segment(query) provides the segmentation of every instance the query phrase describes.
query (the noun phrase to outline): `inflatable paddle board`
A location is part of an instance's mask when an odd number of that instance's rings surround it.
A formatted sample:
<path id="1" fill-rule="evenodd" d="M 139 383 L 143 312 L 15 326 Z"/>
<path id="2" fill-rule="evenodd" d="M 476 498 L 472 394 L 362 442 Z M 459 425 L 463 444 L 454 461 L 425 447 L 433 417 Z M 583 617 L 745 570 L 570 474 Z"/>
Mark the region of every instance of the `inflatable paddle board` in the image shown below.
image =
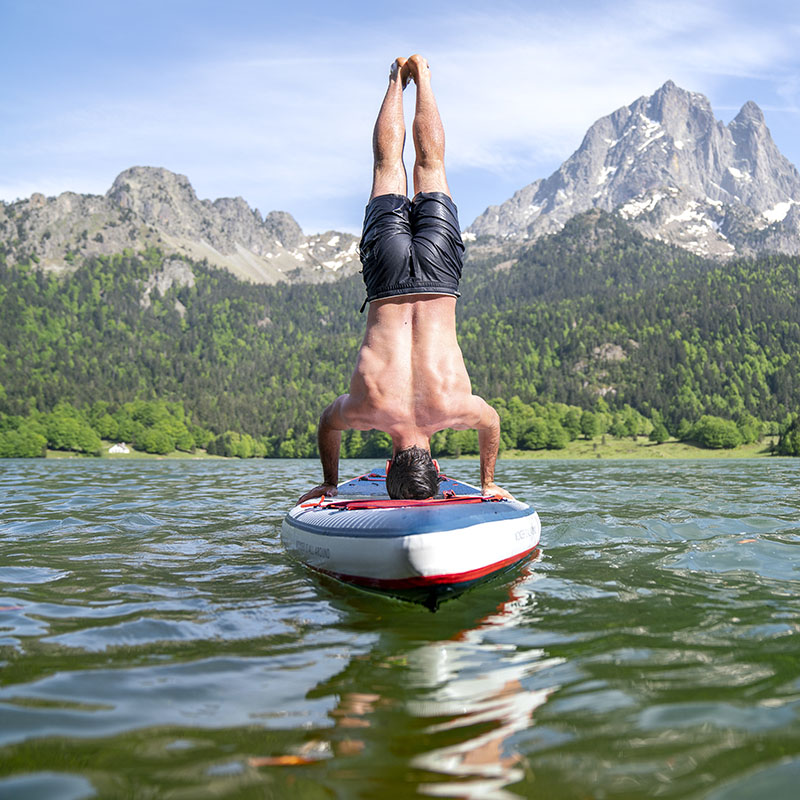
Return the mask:
<path id="1" fill-rule="evenodd" d="M 338 496 L 321 498 L 298 505 L 289 511 L 282 524 L 282 540 L 288 552 L 311 569 L 352 585 L 425 604 L 434 610 L 442 600 L 458 595 L 475 584 L 510 569 L 528 557 L 539 543 L 541 527 L 537 512 L 524 503 L 495 496 L 485 497 L 477 487 L 442 476 L 438 496 L 427 500 L 392 500 L 386 493 L 384 469 L 378 469 L 338 485 Z"/>

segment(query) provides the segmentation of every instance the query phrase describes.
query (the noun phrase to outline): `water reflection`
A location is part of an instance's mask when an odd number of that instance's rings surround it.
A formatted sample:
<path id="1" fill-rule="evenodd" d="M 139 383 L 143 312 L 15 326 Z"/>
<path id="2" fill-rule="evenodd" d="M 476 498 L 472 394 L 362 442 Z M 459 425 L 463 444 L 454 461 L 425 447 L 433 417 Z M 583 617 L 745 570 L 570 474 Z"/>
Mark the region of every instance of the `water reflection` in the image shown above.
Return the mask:
<path id="1" fill-rule="evenodd" d="M 559 687 L 530 688 L 528 680 L 533 674 L 560 663 L 561 659 L 548 658 L 542 649 L 522 650 L 513 644 L 487 641 L 486 633 L 501 628 L 507 631 L 520 624 L 535 603 L 531 567 L 527 565 L 526 574 L 509 586 L 509 599 L 472 629 L 464 631 L 452 640 L 422 646 L 410 654 L 411 681 L 415 688 L 430 688 L 431 696 L 423 702 L 410 701 L 407 710 L 416 717 L 441 720 L 429 725 L 426 730 L 430 735 L 458 731 L 467 738 L 417 756 L 411 761 L 414 766 L 457 778 L 458 782 L 425 782 L 419 786 L 420 793 L 432 796 L 505 799 L 518 796 L 503 788 L 524 779 L 525 760 L 513 741 L 514 735 L 527 730 L 533 723 L 534 711 Z"/>
<path id="2" fill-rule="evenodd" d="M 513 642 L 515 627 L 528 624 L 536 606 L 535 594 L 537 553 L 514 580 L 501 588 L 501 600 L 492 612 L 474 619 L 469 626 L 456 629 L 447 637 L 408 648 L 409 638 L 402 630 L 385 630 L 370 653 L 353 659 L 337 676 L 314 689 L 308 697 L 339 696 L 329 715 L 332 726 L 325 737 L 313 737 L 288 756 L 251 759 L 251 766 L 308 763 L 312 760 L 335 757 L 336 766 L 330 780 L 373 783 L 369 775 L 379 770 L 385 783 L 387 766 L 411 793 L 434 797 L 487 798 L 502 800 L 519 797 L 508 788 L 526 777 L 526 760 L 514 740 L 535 725 L 534 712 L 558 687 L 550 682 L 544 672 L 562 661 L 537 648 L 522 648 Z M 417 617 L 419 642 L 427 617 Z M 359 762 L 344 766 L 351 757 L 360 757 Z M 397 648 L 399 638 L 406 640 L 406 648 Z"/>

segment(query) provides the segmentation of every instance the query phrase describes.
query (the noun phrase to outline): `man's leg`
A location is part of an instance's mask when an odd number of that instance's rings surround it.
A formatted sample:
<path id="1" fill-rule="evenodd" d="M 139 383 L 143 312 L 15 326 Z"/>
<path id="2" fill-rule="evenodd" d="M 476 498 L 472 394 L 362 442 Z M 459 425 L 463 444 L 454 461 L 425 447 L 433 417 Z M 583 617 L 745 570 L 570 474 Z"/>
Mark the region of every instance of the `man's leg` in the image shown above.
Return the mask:
<path id="1" fill-rule="evenodd" d="M 407 67 L 416 85 L 416 106 L 413 127 L 413 136 L 416 154 L 416 159 L 413 171 L 414 192 L 441 192 L 450 196 L 445 173 L 444 158 L 445 142 L 444 131 L 431 85 L 430 71 L 426 59 L 418 55 L 412 55 L 407 62 Z"/>
<path id="2" fill-rule="evenodd" d="M 405 129 L 402 92 L 409 78 L 406 58 L 398 58 L 391 66 L 389 85 L 376 121 L 373 134 L 373 148 L 374 160 L 372 189 L 370 199 L 380 195 L 391 194 L 407 195 L 407 178 L 403 160 L 403 150 L 405 139 Z"/>

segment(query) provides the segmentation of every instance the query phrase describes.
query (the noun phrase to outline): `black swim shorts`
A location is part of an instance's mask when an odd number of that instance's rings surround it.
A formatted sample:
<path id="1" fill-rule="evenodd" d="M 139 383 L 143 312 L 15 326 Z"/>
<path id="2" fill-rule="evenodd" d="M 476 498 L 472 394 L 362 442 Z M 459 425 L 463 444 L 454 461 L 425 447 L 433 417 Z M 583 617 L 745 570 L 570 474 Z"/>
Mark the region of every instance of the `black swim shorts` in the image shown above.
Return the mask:
<path id="1" fill-rule="evenodd" d="M 376 196 L 367 205 L 360 249 L 363 276 L 367 292 L 366 302 L 406 294 L 445 294 L 459 297 L 458 286 L 462 272 L 464 247 L 460 232 L 456 206 L 448 195 L 440 192 L 417 193 L 412 203 L 405 195 L 389 194 Z"/>

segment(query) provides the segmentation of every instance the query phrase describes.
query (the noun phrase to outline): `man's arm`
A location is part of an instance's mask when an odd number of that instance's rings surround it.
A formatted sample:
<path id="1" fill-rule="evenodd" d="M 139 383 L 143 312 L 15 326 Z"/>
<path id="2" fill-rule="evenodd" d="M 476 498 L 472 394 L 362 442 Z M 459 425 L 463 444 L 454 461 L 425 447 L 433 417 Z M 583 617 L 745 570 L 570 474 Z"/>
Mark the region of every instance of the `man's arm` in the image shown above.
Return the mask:
<path id="1" fill-rule="evenodd" d="M 481 486 L 483 495 L 498 495 L 512 499 L 511 494 L 494 483 L 494 472 L 500 444 L 500 421 L 498 412 L 481 398 L 476 397 L 479 407 L 479 418 L 476 426 L 479 437 Z"/>
<path id="2" fill-rule="evenodd" d="M 333 496 L 337 495 L 338 472 L 341 438 L 341 432 L 349 427 L 343 410 L 349 399 L 349 395 L 341 395 L 321 413 L 318 429 L 318 446 L 323 472 L 323 482 L 300 497 L 298 504 L 302 503 L 310 499 L 323 496 Z"/>

